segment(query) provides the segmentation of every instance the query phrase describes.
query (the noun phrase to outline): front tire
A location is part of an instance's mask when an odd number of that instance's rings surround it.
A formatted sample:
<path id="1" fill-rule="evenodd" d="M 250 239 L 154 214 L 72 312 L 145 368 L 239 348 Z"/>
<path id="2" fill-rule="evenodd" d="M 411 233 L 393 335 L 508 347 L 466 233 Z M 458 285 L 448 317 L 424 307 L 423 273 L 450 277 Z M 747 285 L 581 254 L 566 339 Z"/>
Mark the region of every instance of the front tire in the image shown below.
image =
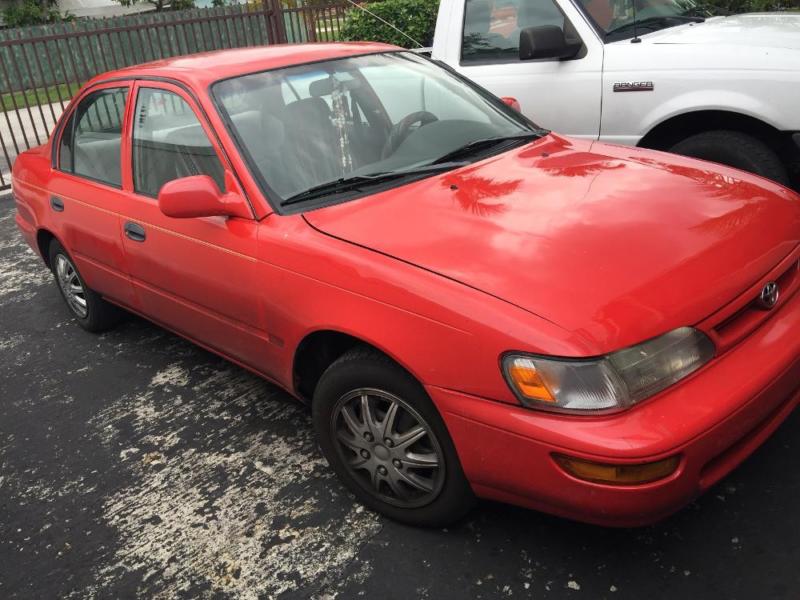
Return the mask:
<path id="1" fill-rule="evenodd" d="M 777 153 L 762 141 L 750 135 L 738 131 L 716 130 L 701 133 L 688 137 L 672 146 L 669 151 L 678 154 L 719 163 L 753 173 L 787 186 L 790 182 L 787 170 Z"/>
<path id="2" fill-rule="evenodd" d="M 395 520 L 412 525 L 441 527 L 461 519 L 474 504 L 474 495 L 464 475 L 451 439 L 443 422 L 424 389 L 412 376 L 386 356 L 366 347 L 359 347 L 345 353 L 324 372 L 315 390 L 312 408 L 313 424 L 323 453 L 341 480 L 364 505 Z"/>
<path id="3" fill-rule="evenodd" d="M 119 308 L 107 302 L 98 294 L 86 285 L 72 259 L 62 245 L 55 239 L 50 242 L 48 257 L 50 266 L 58 288 L 70 311 L 81 327 L 91 332 L 100 332 L 110 329 L 119 322 L 122 312 Z"/>

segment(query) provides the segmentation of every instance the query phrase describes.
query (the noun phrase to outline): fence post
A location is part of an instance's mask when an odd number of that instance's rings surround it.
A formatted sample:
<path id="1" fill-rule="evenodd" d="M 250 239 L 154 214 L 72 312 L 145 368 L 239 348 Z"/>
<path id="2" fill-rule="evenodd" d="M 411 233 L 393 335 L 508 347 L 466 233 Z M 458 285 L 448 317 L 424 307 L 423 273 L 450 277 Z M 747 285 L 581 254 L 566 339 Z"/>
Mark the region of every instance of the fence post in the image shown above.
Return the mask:
<path id="1" fill-rule="evenodd" d="M 316 29 L 317 25 L 317 9 L 313 4 L 308 6 L 309 10 L 303 12 L 306 14 L 304 16 L 308 42 L 318 42 Z"/>
<path id="2" fill-rule="evenodd" d="M 264 10 L 275 36 L 273 43 L 286 43 L 288 39 L 286 33 L 281 0 L 263 0 Z"/>

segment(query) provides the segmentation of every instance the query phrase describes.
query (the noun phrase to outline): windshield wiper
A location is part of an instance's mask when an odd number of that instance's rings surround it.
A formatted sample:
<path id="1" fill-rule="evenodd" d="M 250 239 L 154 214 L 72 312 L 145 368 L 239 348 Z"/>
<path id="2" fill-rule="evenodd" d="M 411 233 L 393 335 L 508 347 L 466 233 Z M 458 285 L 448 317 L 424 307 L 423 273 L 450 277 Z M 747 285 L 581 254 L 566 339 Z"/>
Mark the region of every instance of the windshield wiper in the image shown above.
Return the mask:
<path id="1" fill-rule="evenodd" d="M 628 30 L 639 29 L 644 29 L 654 31 L 689 22 L 702 22 L 706 19 L 700 16 L 678 15 L 656 16 L 636 21 L 632 21 L 611 30 L 606 33 L 606 37 Z"/>
<path id="2" fill-rule="evenodd" d="M 512 135 L 483 138 L 471 141 L 464 145 L 455 149 L 436 159 L 430 164 L 435 165 L 442 164 L 455 159 L 464 157 L 468 157 L 480 151 L 503 142 L 517 140 L 532 140 L 537 139 L 543 136 L 545 132 L 539 131 L 526 131 L 526 132 Z"/>
<path id="3" fill-rule="evenodd" d="M 289 197 L 281 203 L 281 207 L 337 193 L 360 189 L 369 186 L 378 185 L 385 182 L 412 176 L 443 171 L 463 166 L 469 163 L 453 161 L 433 164 L 428 164 L 417 167 L 402 170 L 381 172 L 361 175 L 353 175 L 322 183 L 311 187 L 304 191 Z"/>

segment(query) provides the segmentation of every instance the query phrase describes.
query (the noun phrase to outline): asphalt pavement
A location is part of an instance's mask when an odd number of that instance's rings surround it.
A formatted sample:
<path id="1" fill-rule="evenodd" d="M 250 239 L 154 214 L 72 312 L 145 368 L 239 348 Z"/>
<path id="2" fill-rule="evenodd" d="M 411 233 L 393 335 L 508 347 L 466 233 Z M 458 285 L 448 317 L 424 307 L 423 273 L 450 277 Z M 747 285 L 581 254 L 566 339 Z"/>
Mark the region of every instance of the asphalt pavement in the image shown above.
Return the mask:
<path id="1" fill-rule="evenodd" d="M 316 449 L 307 410 L 270 384 L 141 319 L 131 317 L 110 333 L 93 336 L 73 323 L 44 265 L 24 244 L 14 226 L 12 202 L 0 198 L 0 598 L 317 598 L 441 599 L 490 598 L 725 598 L 800 598 L 800 414 L 796 413 L 741 467 L 710 492 L 668 520 L 646 529 L 616 530 L 584 525 L 509 506 L 482 502 L 462 523 L 447 530 L 416 529 L 393 523 L 360 507 L 337 481 Z"/>

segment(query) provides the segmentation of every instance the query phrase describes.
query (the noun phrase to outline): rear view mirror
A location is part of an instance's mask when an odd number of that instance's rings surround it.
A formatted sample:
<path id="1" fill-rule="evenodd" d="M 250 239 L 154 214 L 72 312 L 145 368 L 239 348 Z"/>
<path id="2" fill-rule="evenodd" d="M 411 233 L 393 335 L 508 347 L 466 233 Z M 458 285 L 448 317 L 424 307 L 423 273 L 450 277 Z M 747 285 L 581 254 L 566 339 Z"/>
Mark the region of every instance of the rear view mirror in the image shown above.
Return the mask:
<path id="1" fill-rule="evenodd" d="M 548 25 L 526 28 L 520 31 L 519 48 L 519 60 L 550 59 L 567 59 L 575 57 L 582 46 L 581 42 L 567 41 L 563 30 L 557 26 Z"/>

